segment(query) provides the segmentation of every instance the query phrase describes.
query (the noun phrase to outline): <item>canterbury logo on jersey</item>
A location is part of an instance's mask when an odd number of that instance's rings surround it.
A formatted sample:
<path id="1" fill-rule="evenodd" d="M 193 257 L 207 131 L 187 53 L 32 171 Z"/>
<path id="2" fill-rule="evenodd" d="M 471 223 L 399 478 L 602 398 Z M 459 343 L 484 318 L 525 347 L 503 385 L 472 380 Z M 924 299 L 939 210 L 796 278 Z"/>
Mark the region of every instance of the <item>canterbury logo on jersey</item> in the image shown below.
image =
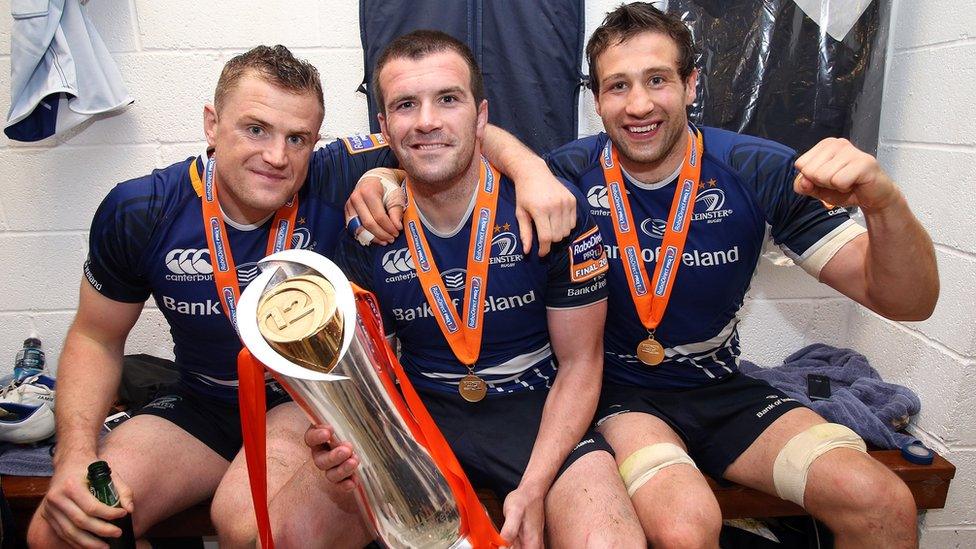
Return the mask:
<path id="1" fill-rule="evenodd" d="M 165 265 L 171 273 L 164 276 L 166 280 L 176 282 L 192 282 L 211 281 L 213 277 L 213 270 L 208 249 L 185 249 L 177 248 L 168 252 L 164 259 Z M 240 285 L 245 285 L 255 278 L 260 272 L 255 261 L 237 266 L 238 281 Z"/>
<path id="2" fill-rule="evenodd" d="M 168 269 L 173 273 L 177 275 L 210 275 L 214 272 L 209 259 L 209 250 L 205 248 L 201 249 L 178 249 L 170 250 L 165 257 L 164 261 Z"/>
<path id="3" fill-rule="evenodd" d="M 415 268 L 409 249 L 405 248 L 388 251 L 384 255 L 381 262 L 384 269 L 387 273 L 394 274 L 413 271 Z"/>

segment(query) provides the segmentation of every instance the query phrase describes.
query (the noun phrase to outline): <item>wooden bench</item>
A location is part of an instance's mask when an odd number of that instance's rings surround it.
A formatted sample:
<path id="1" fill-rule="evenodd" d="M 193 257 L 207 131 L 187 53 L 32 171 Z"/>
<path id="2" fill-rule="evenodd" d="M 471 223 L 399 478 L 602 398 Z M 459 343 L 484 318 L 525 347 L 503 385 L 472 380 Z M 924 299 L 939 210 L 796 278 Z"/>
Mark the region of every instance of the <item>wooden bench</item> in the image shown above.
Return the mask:
<path id="1" fill-rule="evenodd" d="M 871 451 L 872 456 L 895 472 L 908 486 L 914 496 L 918 509 L 938 509 L 944 507 L 950 482 L 955 474 L 955 466 L 937 454 L 934 463 L 926 466 L 911 464 L 902 458 L 898 450 Z M 802 508 L 794 504 L 755 490 L 736 485 L 724 487 L 710 480 L 711 486 L 716 496 L 724 518 L 769 517 L 801 515 L 806 514 Z M 11 508 L 18 530 L 25 531 L 31 516 L 47 490 L 49 479 L 45 477 L 17 477 L 8 476 L 2 478 L 2 487 Z M 209 503 L 202 503 L 179 513 L 156 525 L 148 535 L 152 537 L 191 537 L 213 535 L 214 531 L 209 519 Z M 479 491 L 479 495 L 494 520 L 501 525 L 501 505 L 492 493 Z"/>

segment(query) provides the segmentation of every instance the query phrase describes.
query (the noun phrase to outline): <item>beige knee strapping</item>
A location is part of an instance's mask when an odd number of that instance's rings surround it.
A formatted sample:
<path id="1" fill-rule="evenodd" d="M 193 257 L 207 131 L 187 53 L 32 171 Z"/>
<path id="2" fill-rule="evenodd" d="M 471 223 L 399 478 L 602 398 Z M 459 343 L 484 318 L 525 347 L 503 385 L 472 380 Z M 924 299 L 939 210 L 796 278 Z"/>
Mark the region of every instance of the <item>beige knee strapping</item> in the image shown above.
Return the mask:
<path id="1" fill-rule="evenodd" d="M 837 448 L 849 448 L 866 453 L 866 446 L 863 440 L 852 430 L 842 425 L 831 423 L 815 425 L 795 436 L 782 448 L 775 461 L 773 471 L 774 486 L 779 497 L 803 506 L 808 471 L 814 460 L 828 451 Z"/>
<path id="2" fill-rule="evenodd" d="M 673 443 L 658 443 L 641 448 L 626 458 L 618 469 L 631 497 L 636 491 L 662 469 L 674 465 L 685 463 L 697 468 L 692 460 L 683 449 Z"/>

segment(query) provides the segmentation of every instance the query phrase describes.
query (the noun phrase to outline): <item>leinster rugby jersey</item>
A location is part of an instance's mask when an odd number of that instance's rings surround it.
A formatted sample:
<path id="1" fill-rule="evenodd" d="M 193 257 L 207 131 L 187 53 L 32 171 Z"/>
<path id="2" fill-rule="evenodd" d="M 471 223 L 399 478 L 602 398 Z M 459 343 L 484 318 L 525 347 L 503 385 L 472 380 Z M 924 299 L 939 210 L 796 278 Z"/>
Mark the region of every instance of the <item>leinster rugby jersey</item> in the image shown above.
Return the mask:
<path id="1" fill-rule="evenodd" d="M 474 371 L 488 383 L 488 397 L 519 391 L 549 389 L 556 374 L 555 358 L 550 347 L 547 325 L 547 308 L 571 308 L 585 306 L 606 299 L 606 265 L 601 236 L 586 210 L 582 197 L 577 196 L 577 224 L 572 234 L 554 247 L 546 257 L 539 259 L 537 244 L 524 256 L 515 211 L 515 190 L 510 180 L 502 177 L 492 233 L 480 355 Z M 401 362 L 415 387 L 457 393 L 459 379 L 468 374 L 467 368 L 456 358 L 440 329 L 417 276 L 405 234 L 401 233 L 391 245 L 363 247 L 346 235 L 339 244 L 339 264 L 353 281 L 377 295 L 387 335 L 395 334 L 401 345 Z M 468 210 L 456 230 L 449 234 L 438 234 L 421 218 L 434 260 L 457 311 L 464 318 L 463 301 L 472 212 L 475 203 L 473 196 Z"/>
<path id="2" fill-rule="evenodd" d="M 83 269 L 87 279 L 96 290 L 112 300 L 134 303 L 144 302 L 151 294 L 170 326 L 176 360 L 183 383 L 203 394 L 229 400 L 236 399 L 237 381 L 236 357 L 242 346 L 225 312 L 214 285 L 212 264 L 202 220 L 200 190 L 193 186 L 189 172 L 192 165 L 202 177 L 206 156 L 189 159 L 116 186 L 102 202 L 92 221 L 88 258 Z M 313 153 L 306 181 L 298 192 L 299 207 L 290 248 L 310 249 L 331 256 L 343 226 L 343 204 L 360 176 L 370 168 L 396 163 L 387 147 L 367 137 L 339 140 Z M 224 218 L 241 290 L 260 273 L 255 263 L 264 257 L 272 218 L 256 226 L 242 226 Z"/>
<path id="3" fill-rule="evenodd" d="M 607 381 L 659 389 L 695 387 L 728 376 L 737 369 L 739 351 L 738 314 L 768 234 L 790 258 L 815 275 L 838 248 L 863 231 L 842 208 L 828 208 L 820 201 L 793 192 L 795 151 L 776 143 L 712 128 L 702 128 L 704 153 L 699 188 L 687 239 L 669 303 L 654 337 L 665 347 L 665 361 L 655 367 L 644 365 L 635 357 L 638 344 L 649 336 L 637 315 L 616 239 L 603 170 L 604 153 L 609 136 L 603 133 L 568 144 L 549 155 L 550 166 L 557 175 L 576 182 L 604 238 L 610 264 L 608 317 L 605 335 L 605 374 Z M 679 173 L 656 185 L 642 185 L 624 173 L 625 184 L 647 273 L 654 273 Z"/>

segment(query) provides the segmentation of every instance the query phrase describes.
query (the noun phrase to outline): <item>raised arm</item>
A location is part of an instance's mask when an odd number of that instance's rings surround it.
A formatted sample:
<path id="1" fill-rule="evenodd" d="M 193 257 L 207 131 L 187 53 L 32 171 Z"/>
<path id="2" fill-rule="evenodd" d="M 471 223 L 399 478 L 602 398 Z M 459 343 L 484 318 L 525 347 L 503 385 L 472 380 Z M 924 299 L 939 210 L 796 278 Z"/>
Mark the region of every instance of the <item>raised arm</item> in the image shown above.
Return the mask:
<path id="1" fill-rule="evenodd" d="M 863 305 L 892 320 L 922 320 L 930 316 L 937 302 L 939 291 L 939 280 L 933 244 L 928 234 L 910 210 L 906 200 L 893 181 L 880 166 L 876 158 L 857 149 L 848 140 L 828 138 L 797 159 L 796 164 L 799 174 L 793 186 L 796 192 L 814 197 L 833 205 L 861 207 L 867 224 L 867 232 L 848 242 L 826 263 L 820 273 L 820 280 Z"/>
<path id="2" fill-rule="evenodd" d="M 42 515 L 60 537 L 74 545 L 90 546 L 99 543 L 91 533 L 104 536 L 116 534 L 119 530 L 105 521 L 125 515 L 123 510 L 102 504 L 90 494 L 84 481 L 88 465 L 97 459 L 97 440 L 103 421 L 115 397 L 121 378 L 123 349 L 127 335 L 139 317 L 143 304 L 114 301 L 98 293 L 87 280 L 82 279 L 78 310 L 74 321 L 68 332 L 59 364 L 56 403 L 57 446 L 54 458 L 55 472 L 42 505 Z M 116 478 L 115 483 L 125 508 L 131 512 L 132 500 L 121 478 Z"/>
<path id="3" fill-rule="evenodd" d="M 505 523 L 500 533 L 505 540 L 518 539 L 518 546 L 543 547 L 544 517 L 544 499 L 562 463 L 587 430 L 594 416 L 599 396 L 603 369 L 603 331 L 608 303 L 604 300 L 584 307 L 561 309 L 548 309 L 547 321 L 551 345 L 559 364 L 559 370 L 545 403 L 540 428 L 529 461 L 518 488 L 509 494 L 504 503 Z"/>

